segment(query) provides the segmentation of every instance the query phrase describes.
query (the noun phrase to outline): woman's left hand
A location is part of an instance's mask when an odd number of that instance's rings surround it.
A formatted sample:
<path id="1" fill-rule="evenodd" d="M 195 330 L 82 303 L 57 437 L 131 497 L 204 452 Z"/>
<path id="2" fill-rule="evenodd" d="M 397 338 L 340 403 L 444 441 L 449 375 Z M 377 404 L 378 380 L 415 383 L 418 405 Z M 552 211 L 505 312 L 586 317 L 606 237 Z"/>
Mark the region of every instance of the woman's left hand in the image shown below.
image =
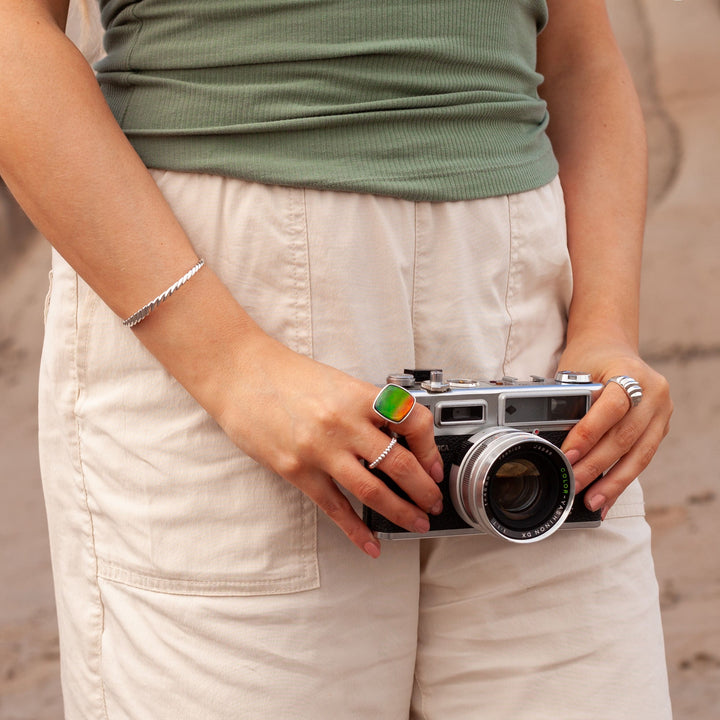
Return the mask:
<path id="1" fill-rule="evenodd" d="M 605 471 L 605 476 L 595 482 L 586 495 L 585 504 L 591 510 L 602 509 L 602 519 L 629 484 L 647 467 L 668 430 L 673 407 L 666 379 L 646 364 L 632 348 L 621 343 L 608 343 L 606 338 L 587 339 L 569 343 L 560 361 L 559 369 L 589 372 L 594 382 L 606 384 L 611 377 L 623 375 L 632 377 L 640 384 L 643 394 L 639 404 L 633 407 L 626 392 L 615 382 L 609 383 L 594 401 L 589 412 L 569 433 L 562 447 L 574 470 L 577 493 L 583 489 Z"/>

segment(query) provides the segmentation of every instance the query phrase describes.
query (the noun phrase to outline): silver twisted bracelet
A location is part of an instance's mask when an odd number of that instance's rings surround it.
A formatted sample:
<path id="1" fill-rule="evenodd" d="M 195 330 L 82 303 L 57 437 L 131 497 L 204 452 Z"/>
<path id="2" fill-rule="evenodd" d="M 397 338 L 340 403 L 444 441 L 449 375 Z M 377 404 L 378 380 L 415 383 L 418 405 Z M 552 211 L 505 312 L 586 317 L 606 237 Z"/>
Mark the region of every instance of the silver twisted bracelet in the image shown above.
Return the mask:
<path id="1" fill-rule="evenodd" d="M 174 293 L 179 288 L 195 275 L 204 266 L 204 259 L 199 259 L 197 263 L 184 275 L 176 282 L 161 294 L 122 322 L 125 327 L 132 327 L 138 324 L 144 319 L 164 301 Z"/>

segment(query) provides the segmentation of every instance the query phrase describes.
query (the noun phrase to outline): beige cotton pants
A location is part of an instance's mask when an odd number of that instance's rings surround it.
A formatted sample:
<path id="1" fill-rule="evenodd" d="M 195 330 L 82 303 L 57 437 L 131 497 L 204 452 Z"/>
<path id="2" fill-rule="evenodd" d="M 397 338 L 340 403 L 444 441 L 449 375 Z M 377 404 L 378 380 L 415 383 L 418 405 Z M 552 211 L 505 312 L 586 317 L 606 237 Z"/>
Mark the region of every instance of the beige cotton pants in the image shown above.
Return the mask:
<path id="1" fill-rule="evenodd" d="M 670 715 L 658 599 L 640 487 L 633 483 L 600 529 L 562 530 L 543 542 L 521 547 L 485 536 L 384 542 L 380 560 L 366 558 L 302 493 L 245 457 L 56 253 L 47 308 L 40 395 L 41 458 L 57 596 L 66 718 L 73 720 L 344 720 L 499 720 L 668 719 Z M 388 373 L 410 367 L 443 367 L 450 375 L 489 378 L 553 373 L 562 346 L 572 286 L 559 181 L 532 192 L 469 202 L 417 203 L 389 198 L 266 186 L 218 177 L 155 171 L 154 175 L 197 249 L 261 326 L 295 350 L 379 385 Z"/>

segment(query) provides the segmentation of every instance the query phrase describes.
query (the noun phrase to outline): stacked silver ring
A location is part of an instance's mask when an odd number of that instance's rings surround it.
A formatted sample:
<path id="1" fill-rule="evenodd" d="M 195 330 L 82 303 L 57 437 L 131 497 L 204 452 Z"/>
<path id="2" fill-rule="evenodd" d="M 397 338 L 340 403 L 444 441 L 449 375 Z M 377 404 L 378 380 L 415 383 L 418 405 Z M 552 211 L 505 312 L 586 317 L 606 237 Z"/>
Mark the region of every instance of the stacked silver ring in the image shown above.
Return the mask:
<path id="1" fill-rule="evenodd" d="M 369 469 L 373 469 L 384 459 L 385 459 L 397 442 L 397 438 L 393 437 L 389 444 L 381 454 L 371 463 L 368 466 Z"/>
<path id="2" fill-rule="evenodd" d="M 629 376 L 622 375 L 610 378 L 607 382 L 606 385 L 612 382 L 617 383 L 626 393 L 633 407 L 637 406 L 641 401 L 643 396 L 642 386 L 635 379 Z"/>

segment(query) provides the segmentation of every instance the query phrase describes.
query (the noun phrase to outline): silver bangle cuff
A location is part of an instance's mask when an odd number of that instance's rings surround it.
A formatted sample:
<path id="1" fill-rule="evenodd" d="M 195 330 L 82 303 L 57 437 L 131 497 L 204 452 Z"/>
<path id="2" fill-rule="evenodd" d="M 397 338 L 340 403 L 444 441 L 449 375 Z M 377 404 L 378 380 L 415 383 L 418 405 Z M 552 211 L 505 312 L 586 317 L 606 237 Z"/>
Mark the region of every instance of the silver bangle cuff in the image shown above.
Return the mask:
<path id="1" fill-rule="evenodd" d="M 204 266 L 204 259 L 199 259 L 197 263 L 184 275 L 176 282 L 161 294 L 122 322 L 125 327 L 132 327 L 138 324 L 150 314 L 157 306 L 168 298 L 178 289 L 190 279 Z"/>

